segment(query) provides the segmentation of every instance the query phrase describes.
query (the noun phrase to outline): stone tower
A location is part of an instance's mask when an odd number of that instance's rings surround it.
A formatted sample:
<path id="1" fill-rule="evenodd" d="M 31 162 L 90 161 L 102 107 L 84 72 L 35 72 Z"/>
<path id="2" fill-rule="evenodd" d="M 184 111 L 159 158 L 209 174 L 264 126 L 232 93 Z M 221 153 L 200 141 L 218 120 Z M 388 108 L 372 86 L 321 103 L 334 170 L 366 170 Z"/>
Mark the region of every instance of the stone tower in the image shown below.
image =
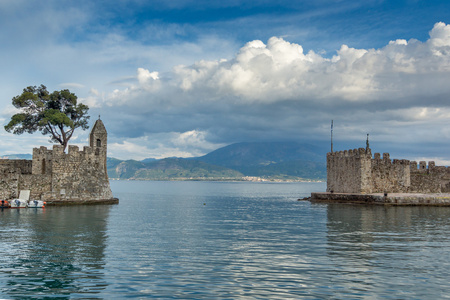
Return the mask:
<path id="1" fill-rule="evenodd" d="M 104 169 L 105 174 L 107 174 L 107 132 L 105 127 L 103 123 L 99 116 L 99 119 L 95 123 L 91 131 L 90 136 L 90 146 L 94 151 L 96 156 L 99 156 L 99 161 L 101 165 L 99 167 Z"/>

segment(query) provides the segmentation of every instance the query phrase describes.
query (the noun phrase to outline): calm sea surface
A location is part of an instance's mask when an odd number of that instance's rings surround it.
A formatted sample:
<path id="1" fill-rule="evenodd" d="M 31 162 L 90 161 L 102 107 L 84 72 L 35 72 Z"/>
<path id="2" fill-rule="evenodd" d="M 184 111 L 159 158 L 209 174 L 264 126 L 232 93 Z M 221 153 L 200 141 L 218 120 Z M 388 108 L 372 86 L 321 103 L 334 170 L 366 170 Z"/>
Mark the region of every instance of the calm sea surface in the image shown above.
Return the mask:
<path id="1" fill-rule="evenodd" d="M 0 299 L 70 299 L 79 298 L 100 299 L 149 298 L 172 299 L 440 299 L 450 298 L 450 208 L 428 207 L 387 207 L 313 204 L 296 200 L 309 195 L 311 191 L 325 191 L 325 183 L 265 183 L 112 181 L 113 194 L 121 200 L 119 205 L 52 207 L 41 209 L 0 210 Z"/>

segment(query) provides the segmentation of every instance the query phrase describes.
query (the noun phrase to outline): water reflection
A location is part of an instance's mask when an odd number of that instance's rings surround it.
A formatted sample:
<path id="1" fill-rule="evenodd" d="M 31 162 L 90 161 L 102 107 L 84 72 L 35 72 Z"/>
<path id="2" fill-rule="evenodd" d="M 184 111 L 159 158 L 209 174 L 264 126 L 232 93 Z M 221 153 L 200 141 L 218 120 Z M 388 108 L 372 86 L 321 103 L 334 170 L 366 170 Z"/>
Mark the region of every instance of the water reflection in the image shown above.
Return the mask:
<path id="1" fill-rule="evenodd" d="M 286 191 L 285 184 L 266 197 L 249 197 L 239 196 L 239 188 L 245 188 L 244 194 L 257 195 L 261 189 L 258 185 L 230 184 L 206 184 L 192 183 L 204 188 L 194 197 L 185 188 L 183 195 L 176 195 L 177 189 L 165 190 L 150 197 L 146 194 L 133 194 L 131 198 L 126 194 L 118 194 L 121 200 L 120 215 L 115 210 L 111 215 L 111 240 L 105 256 L 110 259 L 107 264 L 110 282 L 105 294 L 121 297 L 171 299 L 235 299 L 239 298 L 258 299 L 293 298 L 307 297 L 313 287 L 323 284 L 313 276 L 317 264 L 322 258 L 317 255 L 326 251 L 316 241 L 325 241 L 325 209 L 311 210 L 308 202 L 297 202 L 295 196 L 287 198 L 277 196 Z M 210 196 L 211 191 L 207 187 L 213 186 L 233 186 L 232 190 L 217 191 L 216 196 Z M 180 183 L 181 188 L 185 187 L 187 183 Z M 247 192 L 253 186 L 254 193 Z M 134 205 L 123 205 L 128 201 Z M 314 257 L 310 258 L 308 253 L 313 253 Z M 318 297 L 309 295 L 313 300 Z M 131 234 L 130 228 L 136 228 Z"/>
<path id="2" fill-rule="evenodd" d="M 439 298 L 446 295 L 441 287 L 446 286 L 447 269 L 450 267 L 446 250 L 450 243 L 447 233 L 450 228 L 450 209 L 443 207 L 393 207 L 371 206 L 337 205 L 327 205 L 327 249 L 328 255 L 334 266 L 333 274 L 341 286 L 333 286 L 348 291 L 354 291 L 355 295 L 370 292 L 388 298 L 400 297 L 405 298 L 425 298 L 435 295 L 430 298 Z M 417 288 L 419 281 L 422 288 Z"/>
<path id="3" fill-rule="evenodd" d="M 58 295 L 61 300 L 66 294 L 68 298 L 78 295 L 95 294 L 103 290 L 106 284 L 103 272 L 107 224 L 110 206 L 76 206 L 72 207 L 51 207 L 43 209 L 11 209 L 0 212 L 0 254 L 0 279 L 3 283 L 0 290 L 0 294 L 22 299 L 41 297 L 51 295 Z"/>

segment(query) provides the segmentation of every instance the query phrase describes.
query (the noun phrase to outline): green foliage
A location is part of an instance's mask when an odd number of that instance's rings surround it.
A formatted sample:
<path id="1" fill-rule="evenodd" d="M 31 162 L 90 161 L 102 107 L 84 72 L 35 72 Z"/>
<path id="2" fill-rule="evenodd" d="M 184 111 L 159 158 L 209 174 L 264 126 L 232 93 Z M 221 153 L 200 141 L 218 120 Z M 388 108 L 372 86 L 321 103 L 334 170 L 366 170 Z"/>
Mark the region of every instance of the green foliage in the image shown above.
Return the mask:
<path id="1" fill-rule="evenodd" d="M 24 89 L 21 95 L 13 97 L 12 103 L 20 112 L 12 116 L 10 122 L 4 127 L 6 131 L 16 134 L 40 132 L 44 135 L 49 135 L 52 142 L 60 143 L 66 148 L 69 140 L 72 136 L 75 129 L 80 128 L 84 130 L 88 129 L 88 122 L 89 116 L 87 115 L 89 107 L 81 103 L 77 103 L 77 96 L 66 89 L 49 93 L 44 85 L 38 87 L 34 86 L 30 86 Z"/>

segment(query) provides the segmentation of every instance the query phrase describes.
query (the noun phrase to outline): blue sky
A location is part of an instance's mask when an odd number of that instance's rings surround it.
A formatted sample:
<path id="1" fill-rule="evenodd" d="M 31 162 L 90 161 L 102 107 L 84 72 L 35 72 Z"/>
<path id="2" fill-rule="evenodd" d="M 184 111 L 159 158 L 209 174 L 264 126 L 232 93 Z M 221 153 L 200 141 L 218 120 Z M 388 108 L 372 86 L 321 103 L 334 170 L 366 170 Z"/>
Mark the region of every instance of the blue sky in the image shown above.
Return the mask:
<path id="1" fill-rule="evenodd" d="M 450 25 L 450 2 L 413 0 L 397 1 L 368 0 L 364 1 L 330 0 L 302 1 L 79 1 L 61 1 L 1 0 L 0 5 L 0 75 L 2 86 L 0 93 L 0 121 L 4 126 L 14 112 L 10 100 L 27 86 L 45 84 L 50 91 L 68 88 L 78 95 L 80 101 L 89 105 L 93 122 L 100 114 L 109 132 L 109 157 L 142 159 L 148 157 L 197 156 L 234 142 L 291 140 L 320 143 L 329 141 L 330 119 L 335 121 L 335 149 L 350 147 L 364 147 L 366 133 L 370 133 L 372 150 L 379 152 L 391 152 L 391 157 L 415 159 L 433 159 L 444 164 L 450 164 L 450 154 L 446 151 L 450 146 Z M 49 145 L 48 138 L 39 134 L 15 136 L 0 129 L 0 154 L 29 153 L 34 146 Z M 87 132 L 79 131 L 71 143 L 82 145 L 87 144 Z"/>

